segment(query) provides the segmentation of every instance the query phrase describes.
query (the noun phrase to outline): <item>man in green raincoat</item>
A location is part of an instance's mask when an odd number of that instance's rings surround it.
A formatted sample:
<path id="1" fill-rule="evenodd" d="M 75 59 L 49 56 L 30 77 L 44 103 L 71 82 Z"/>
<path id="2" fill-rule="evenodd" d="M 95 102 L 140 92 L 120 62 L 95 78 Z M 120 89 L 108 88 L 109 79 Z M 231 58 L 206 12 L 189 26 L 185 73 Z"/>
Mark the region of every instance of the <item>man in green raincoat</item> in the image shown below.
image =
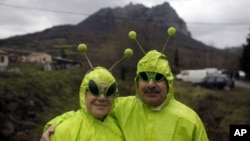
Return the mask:
<path id="1" fill-rule="evenodd" d="M 165 55 L 155 50 L 151 50 L 144 57 L 140 59 L 137 65 L 137 70 L 135 79 L 136 87 L 136 92 L 135 96 L 121 97 L 117 98 L 117 100 L 111 114 L 117 121 L 127 141 L 209 141 L 203 123 L 195 111 L 178 101 L 174 97 L 174 90 L 173 86 L 174 78 L 169 64 Z M 54 122 L 50 122 L 48 126 L 62 122 L 66 116 L 63 115 L 57 118 L 56 118 Z M 73 112 L 70 116 L 74 116 Z"/>
<path id="2" fill-rule="evenodd" d="M 164 54 L 161 53 L 155 50 L 151 50 L 144 57 L 140 59 L 138 63 L 135 81 L 136 85 L 136 96 L 123 97 L 119 98 L 118 102 L 112 112 L 113 116 L 117 119 L 119 125 L 127 141 L 140 141 L 138 140 L 145 141 L 208 141 L 206 131 L 200 118 L 192 109 L 181 103 L 174 98 L 174 89 L 173 87 L 174 77 L 171 71 L 170 66 Z"/>

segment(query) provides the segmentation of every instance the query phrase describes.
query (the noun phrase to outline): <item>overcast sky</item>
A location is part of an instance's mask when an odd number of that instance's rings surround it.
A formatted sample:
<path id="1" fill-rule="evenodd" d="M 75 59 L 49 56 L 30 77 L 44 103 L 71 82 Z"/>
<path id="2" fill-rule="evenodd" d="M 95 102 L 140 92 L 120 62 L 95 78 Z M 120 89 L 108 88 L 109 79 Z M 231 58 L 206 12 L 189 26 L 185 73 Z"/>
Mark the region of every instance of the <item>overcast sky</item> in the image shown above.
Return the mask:
<path id="1" fill-rule="evenodd" d="M 170 5 L 185 22 L 189 30 L 194 38 L 208 45 L 214 46 L 218 48 L 241 46 L 246 43 L 246 39 L 250 31 L 250 12 L 249 8 L 250 4 L 250 0 L 166 0 Z M 90 15 L 102 8 L 111 7 L 111 8 L 118 7 L 123 7 L 131 2 L 131 0 L 56 0 L 0 0 L 0 40 L 11 36 L 37 32 L 54 26 L 66 24 L 76 24 L 82 21 Z M 149 8 L 158 5 L 163 4 L 164 0 L 133 0 L 132 4 L 142 4 Z"/>

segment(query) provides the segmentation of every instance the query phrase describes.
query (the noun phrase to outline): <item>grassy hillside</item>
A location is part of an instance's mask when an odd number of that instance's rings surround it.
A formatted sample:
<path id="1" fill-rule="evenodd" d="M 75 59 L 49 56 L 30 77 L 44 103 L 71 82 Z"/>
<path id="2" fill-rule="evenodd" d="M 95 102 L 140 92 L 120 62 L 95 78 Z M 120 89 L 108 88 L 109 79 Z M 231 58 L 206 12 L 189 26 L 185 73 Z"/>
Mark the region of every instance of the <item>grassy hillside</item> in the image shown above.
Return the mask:
<path id="1" fill-rule="evenodd" d="M 177 82 L 175 88 L 175 94 L 176 98 L 193 108 L 200 116 L 204 123 L 208 133 L 209 139 L 212 141 L 229 141 L 229 128 L 230 124 L 250 124 L 250 108 L 249 110 L 250 102 L 249 104 L 250 99 L 250 95 L 249 90 L 236 87 L 234 90 L 230 91 L 210 90 L 202 88 L 195 88 L 186 83 Z"/>
<path id="2" fill-rule="evenodd" d="M 28 66 L 20 67 L 20 75 L 6 74 L 0 74 L 0 118 L 1 120 L 0 127 L 2 127 L 0 131 L 0 140 L 8 140 L 37 141 L 40 137 L 45 123 L 57 115 L 69 110 L 74 110 L 79 107 L 78 92 L 81 81 L 84 73 L 80 69 L 74 70 L 68 70 L 44 72 L 39 70 L 40 66 L 32 65 L 32 69 L 29 64 Z M 250 94 L 248 89 L 237 88 L 229 92 L 216 90 L 209 90 L 201 88 L 193 88 L 190 84 L 176 81 L 175 84 L 175 97 L 195 110 L 201 117 L 207 129 L 210 140 L 214 141 L 218 140 L 223 141 L 229 141 L 229 124 L 250 124 L 250 108 Z M 132 87 L 135 85 L 126 81 L 119 80 L 121 95 L 133 94 L 134 90 Z"/>
<path id="3" fill-rule="evenodd" d="M 0 111 L 0 116 L 1 120 L 0 127 L 4 127 L 0 131 L 0 140 L 8 140 L 37 141 L 40 137 L 44 124 L 54 116 L 66 111 L 78 108 L 78 91 L 81 81 L 83 74 L 80 70 L 57 71 L 53 71 L 49 72 L 39 71 L 40 66 L 31 65 L 27 65 L 20 67 L 20 74 L 6 73 L 1 73 L 0 78 L 0 102 L 1 106 Z"/>

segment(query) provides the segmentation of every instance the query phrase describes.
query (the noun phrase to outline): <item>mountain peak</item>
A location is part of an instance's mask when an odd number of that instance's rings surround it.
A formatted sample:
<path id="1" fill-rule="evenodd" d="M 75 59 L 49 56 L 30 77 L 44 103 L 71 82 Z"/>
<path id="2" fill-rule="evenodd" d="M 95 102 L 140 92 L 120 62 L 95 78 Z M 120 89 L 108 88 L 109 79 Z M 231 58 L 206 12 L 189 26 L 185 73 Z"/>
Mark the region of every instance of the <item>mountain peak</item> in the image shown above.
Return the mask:
<path id="1" fill-rule="evenodd" d="M 175 27 L 177 31 L 187 36 L 191 37 L 190 33 L 187 29 L 187 27 L 184 21 L 180 18 L 176 12 L 170 5 L 168 2 L 164 2 L 163 4 L 157 5 L 153 7 L 149 8 L 141 4 L 136 4 L 130 3 L 127 5 L 123 7 L 117 7 L 112 9 L 110 8 L 103 8 L 98 11 L 85 20 L 78 24 L 81 27 L 88 27 L 88 29 L 96 29 L 96 24 L 101 23 L 105 20 L 105 26 L 101 27 L 104 29 L 101 29 L 100 24 L 98 27 L 99 30 L 102 30 L 109 28 L 113 26 L 116 19 L 123 20 L 125 24 L 128 21 L 139 21 L 152 24 L 152 25 L 156 26 L 160 29 L 165 29 L 171 26 Z M 107 25 L 110 24 L 112 25 Z"/>

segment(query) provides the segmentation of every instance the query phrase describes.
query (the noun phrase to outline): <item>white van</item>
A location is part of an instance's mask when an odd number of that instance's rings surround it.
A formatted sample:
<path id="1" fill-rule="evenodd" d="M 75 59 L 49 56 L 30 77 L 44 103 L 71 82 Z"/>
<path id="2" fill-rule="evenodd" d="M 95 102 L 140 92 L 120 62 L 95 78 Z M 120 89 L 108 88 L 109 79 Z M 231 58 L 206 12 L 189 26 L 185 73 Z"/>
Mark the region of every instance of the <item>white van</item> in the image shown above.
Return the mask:
<path id="1" fill-rule="evenodd" d="M 182 81 L 195 83 L 197 82 L 201 82 L 203 78 L 205 78 L 207 75 L 216 73 L 217 69 L 215 68 L 208 68 L 204 69 L 190 70 L 185 70 L 181 71 L 181 73 L 177 75 L 176 74 L 176 79 L 178 80 L 182 80 Z"/>

